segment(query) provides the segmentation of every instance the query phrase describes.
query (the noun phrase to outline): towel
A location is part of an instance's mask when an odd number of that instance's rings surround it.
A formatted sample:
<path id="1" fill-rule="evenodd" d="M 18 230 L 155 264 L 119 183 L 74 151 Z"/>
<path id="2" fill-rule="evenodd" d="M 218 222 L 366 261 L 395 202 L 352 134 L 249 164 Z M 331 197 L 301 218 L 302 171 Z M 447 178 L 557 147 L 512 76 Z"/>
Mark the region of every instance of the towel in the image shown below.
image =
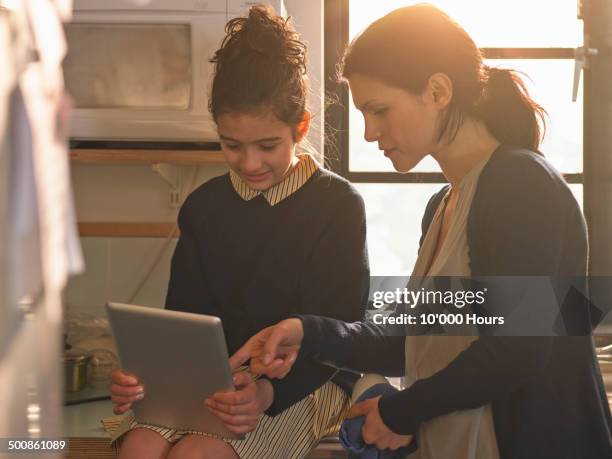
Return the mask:
<path id="1" fill-rule="evenodd" d="M 345 419 L 341 427 L 339 435 L 341 444 L 349 454 L 349 459 L 397 459 L 404 458 L 417 449 L 416 438 L 407 446 L 394 451 L 388 450 L 379 450 L 373 445 L 366 445 L 361 434 L 361 430 L 365 420 L 365 416 L 360 416 L 352 419 Z M 379 382 L 362 393 L 358 398 L 356 402 L 360 402 L 367 399 L 396 392 L 398 390 L 389 384 Z"/>

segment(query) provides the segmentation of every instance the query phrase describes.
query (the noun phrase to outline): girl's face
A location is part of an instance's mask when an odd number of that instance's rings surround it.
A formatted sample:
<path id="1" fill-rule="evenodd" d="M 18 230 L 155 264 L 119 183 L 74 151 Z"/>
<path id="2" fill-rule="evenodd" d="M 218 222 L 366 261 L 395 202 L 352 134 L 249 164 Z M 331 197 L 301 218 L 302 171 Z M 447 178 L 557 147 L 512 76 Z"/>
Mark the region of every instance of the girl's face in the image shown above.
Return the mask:
<path id="1" fill-rule="evenodd" d="M 402 89 L 387 85 L 378 79 L 360 74 L 356 74 L 348 78 L 354 104 L 363 113 L 365 124 L 364 139 L 369 142 L 377 142 L 379 148 L 392 162 L 396 170 L 400 172 L 408 172 L 428 154 L 433 153 L 437 147 L 436 137 L 439 111 L 431 99 L 430 91 L 426 90 L 422 95 L 415 95 Z"/>
<path id="2" fill-rule="evenodd" d="M 217 120 L 217 126 L 223 154 L 230 168 L 239 175 L 246 184 L 253 190 L 264 191 L 279 183 L 297 161 L 295 154 L 295 147 L 305 133 L 298 133 L 295 139 L 291 127 L 277 118 L 274 114 L 268 112 L 264 114 L 244 113 L 231 113 L 220 115 Z"/>

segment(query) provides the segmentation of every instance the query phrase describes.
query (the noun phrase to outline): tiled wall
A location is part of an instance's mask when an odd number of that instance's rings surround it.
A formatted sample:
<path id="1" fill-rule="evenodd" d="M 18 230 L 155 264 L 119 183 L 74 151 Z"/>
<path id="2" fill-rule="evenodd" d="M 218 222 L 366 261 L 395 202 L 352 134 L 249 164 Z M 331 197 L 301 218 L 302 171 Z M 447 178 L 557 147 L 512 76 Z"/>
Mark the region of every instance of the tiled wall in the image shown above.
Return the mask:
<path id="1" fill-rule="evenodd" d="M 115 238 L 90 237 L 80 238 L 86 265 L 86 272 L 71 279 L 66 292 L 66 302 L 71 308 L 97 316 L 104 315 L 103 305 L 107 301 L 124 302 L 159 307 L 163 306 L 169 275 L 170 261 L 176 242 L 175 237 L 169 241 L 161 238 Z M 153 264 L 159 258 L 158 262 L 137 295 L 133 297 L 136 290 Z"/>
<path id="2" fill-rule="evenodd" d="M 82 237 L 81 241 L 86 267 L 85 273 L 71 278 L 65 293 L 65 300 L 68 312 L 84 313 L 96 317 L 104 317 L 104 302 L 109 301 L 124 302 L 159 307 L 163 306 L 169 275 L 170 261 L 177 239 L 129 237 Z M 110 222 L 176 221 L 177 210 L 169 207 L 169 187 L 147 166 L 86 165 L 76 164 L 72 170 L 77 220 L 84 222 Z M 205 166 L 198 168 L 184 166 L 179 169 L 184 183 L 184 195 L 188 194 L 192 184 L 198 185 L 215 176 L 225 173 L 227 168 Z M 131 297 L 154 261 L 161 254 L 159 261 L 137 296 Z"/>

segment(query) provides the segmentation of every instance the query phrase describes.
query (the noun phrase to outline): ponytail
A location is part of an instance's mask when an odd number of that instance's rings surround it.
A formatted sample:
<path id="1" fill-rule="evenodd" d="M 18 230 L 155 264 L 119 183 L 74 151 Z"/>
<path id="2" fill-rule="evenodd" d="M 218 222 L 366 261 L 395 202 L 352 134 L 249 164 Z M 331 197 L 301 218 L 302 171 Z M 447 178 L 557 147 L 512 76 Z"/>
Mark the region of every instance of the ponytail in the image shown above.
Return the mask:
<path id="1" fill-rule="evenodd" d="M 521 77 L 513 70 L 483 66 L 486 77 L 481 98 L 476 104 L 475 114 L 483 121 L 493 136 L 500 142 L 534 151 L 538 150 L 546 129 L 546 110 L 531 98 Z"/>

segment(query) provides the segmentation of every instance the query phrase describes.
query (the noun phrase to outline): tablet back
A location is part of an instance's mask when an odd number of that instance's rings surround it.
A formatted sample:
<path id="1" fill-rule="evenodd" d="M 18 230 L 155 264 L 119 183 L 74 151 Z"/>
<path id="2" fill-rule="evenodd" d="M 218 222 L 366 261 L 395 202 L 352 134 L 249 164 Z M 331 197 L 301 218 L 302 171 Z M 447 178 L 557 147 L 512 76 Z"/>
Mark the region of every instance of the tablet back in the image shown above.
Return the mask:
<path id="1" fill-rule="evenodd" d="M 225 428 L 221 421 L 207 410 L 203 402 L 212 393 L 222 390 L 233 390 L 232 378 L 221 321 L 218 317 L 117 303 L 107 303 L 107 311 L 123 369 L 137 375 L 145 389 L 145 398 L 132 406 L 138 422 L 185 430 L 195 430 L 230 438 L 240 438 Z"/>

